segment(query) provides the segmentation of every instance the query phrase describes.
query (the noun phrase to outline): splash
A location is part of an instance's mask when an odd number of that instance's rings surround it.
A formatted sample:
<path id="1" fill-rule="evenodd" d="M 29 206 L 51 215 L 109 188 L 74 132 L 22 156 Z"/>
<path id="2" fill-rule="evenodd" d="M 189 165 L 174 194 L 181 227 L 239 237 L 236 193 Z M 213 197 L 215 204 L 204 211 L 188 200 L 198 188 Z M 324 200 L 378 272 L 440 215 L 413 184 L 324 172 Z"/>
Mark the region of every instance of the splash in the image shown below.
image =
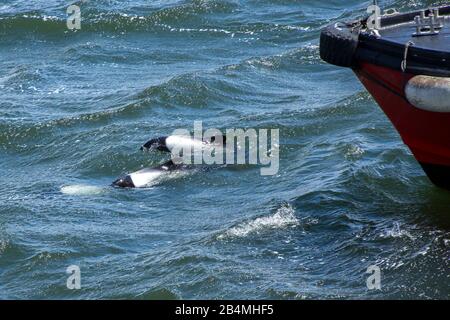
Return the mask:
<path id="1" fill-rule="evenodd" d="M 265 230 L 272 229 L 280 229 L 299 225 L 299 220 L 296 218 L 294 209 L 289 205 L 279 208 L 273 215 L 264 217 L 257 218 L 251 221 L 248 221 L 236 226 L 231 228 L 224 233 L 218 236 L 218 239 L 232 238 L 239 237 L 245 237 L 251 234 L 261 232 Z"/>
<path id="2" fill-rule="evenodd" d="M 411 239 L 409 240 L 413 240 L 415 239 L 411 234 L 411 233 L 406 230 L 400 228 L 400 224 L 397 222 L 395 223 L 394 223 L 393 227 L 385 232 L 380 234 L 380 237 L 383 238 L 403 238 L 405 237 Z"/>
<path id="3" fill-rule="evenodd" d="M 70 195 L 76 195 L 83 196 L 96 195 L 101 194 L 105 192 L 105 189 L 101 187 L 96 186 L 77 184 L 79 185 L 73 185 L 65 186 L 61 187 L 61 191 L 63 194 Z"/>
<path id="4" fill-rule="evenodd" d="M 10 245 L 10 243 L 8 239 L 1 239 L 0 237 L 0 254 L 2 254 L 7 250 Z"/>

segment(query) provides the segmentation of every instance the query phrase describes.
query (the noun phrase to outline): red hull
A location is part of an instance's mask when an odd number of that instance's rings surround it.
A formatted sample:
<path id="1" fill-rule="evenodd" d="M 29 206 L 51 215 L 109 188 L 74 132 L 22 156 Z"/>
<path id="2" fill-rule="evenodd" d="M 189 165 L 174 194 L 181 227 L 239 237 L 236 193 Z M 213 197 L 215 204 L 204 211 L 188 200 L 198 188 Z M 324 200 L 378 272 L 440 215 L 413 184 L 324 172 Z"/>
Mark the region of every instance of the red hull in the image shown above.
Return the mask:
<path id="1" fill-rule="evenodd" d="M 438 185 L 450 189 L 450 113 L 441 113 L 431 112 L 419 109 L 410 104 L 405 96 L 404 89 L 408 81 L 413 75 L 382 67 L 367 63 L 361 62 L 355 71 L 360 80 L 377 102 L 392 122 L 401 136 L 403 140 L 423 167 L 432 181 Z"/>

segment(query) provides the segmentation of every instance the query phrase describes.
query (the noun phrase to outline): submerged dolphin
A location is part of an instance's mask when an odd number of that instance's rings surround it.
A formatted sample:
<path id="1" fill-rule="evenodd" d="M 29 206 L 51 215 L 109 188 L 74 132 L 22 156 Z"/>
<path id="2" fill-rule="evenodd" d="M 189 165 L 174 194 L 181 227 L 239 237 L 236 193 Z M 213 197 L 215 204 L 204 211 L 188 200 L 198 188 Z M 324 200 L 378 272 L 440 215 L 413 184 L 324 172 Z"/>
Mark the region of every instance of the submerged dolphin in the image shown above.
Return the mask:
<path id="1" fill-rule="evenodd" d="M 112 184 L 113 186 L 125 188 L 141 188 L 147 186 L 156 181 L 166 174 L 170 172 L 192 168 L 192 166 L 188 166 L 181 163 L 179 164 L 171 160 L 161 165 L 153 168 L 147 168 L 128 174 L 125 176 L 116 180 Z M 199 147 L 203 149 L 209 146 L 217 141 L 216 137 L 213 137 L 207 142 L 190 138 L 185 136 L 166 136 L 152 139 L 145 143 L 141 148 L 141 150 L 157 150 L 165 152 L 171 152 L 174 148 Z M 225 145 L 225 137 L 222 137 L 222 145 Z"/>

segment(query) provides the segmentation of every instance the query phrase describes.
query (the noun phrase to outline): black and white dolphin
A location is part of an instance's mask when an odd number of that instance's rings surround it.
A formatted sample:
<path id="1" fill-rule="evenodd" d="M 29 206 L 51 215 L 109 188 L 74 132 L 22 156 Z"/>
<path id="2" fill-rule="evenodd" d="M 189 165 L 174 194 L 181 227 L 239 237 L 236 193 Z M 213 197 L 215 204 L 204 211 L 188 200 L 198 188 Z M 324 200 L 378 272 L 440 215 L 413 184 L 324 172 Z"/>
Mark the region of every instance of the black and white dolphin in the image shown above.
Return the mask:
<path id="1" fill-rule="evenodd" d="M 117 187 L 128 188 L 140 188 L 145 187 L 149 185 L 153 182 L 157 181 L 162 178 L 165 174 L 181 169 L 186 166 L 180 164 L 176 164 L 171 160 L 163 164 L 153 168 L 147 168 L 128 174 L 125 176 L 114 181 L 113 185 Z"/>
<path id="2" fill-rule="evenodd" d="M 145 143 L 141 148 L 141 150 L 157 150 L 165 152 L 172 152 L 172 150 L 176 148 L 180 149 L 192 147 L 193 148 L 197 147 L 201 150 L 205 148 L 214 144 L 219 140 L 216 136 L 211 137 L 209 141 L 205 141 L 199 140 L 188 136 L 170 135 L 172 136 L 157 137 L 159 138 L 152 139 Z M 221 136 L 221 144 L 224 145 L 226 144 L 226 136 Z"/>
<path id="3" fill-rule="evenodd" d="M 125 176 L 114 181 L 113 186 L 125 188 L 140 188 L 145 187 L 160 179 L 167 174 L 179 170 L 186 170 L 194 166 L 188 166 L 171 160 L 163 164 L 153 168 L 147 168 L 128 174 Z M 201 150 L 213 144 L 216 144 L 217 138 L 213 137 L 207 142 L 189 137 L 172 135 L 173 136 L 168 136 L 152 139 L 145 143 L 141 148 L 141 150 L 158 150 L 164 152 L 171 152 L 175 148 L 183 149 L 184 148 L 193 148 L 197 147 Z M 222 145 L 225 145 L 225 137 L 222 137 Z"/>

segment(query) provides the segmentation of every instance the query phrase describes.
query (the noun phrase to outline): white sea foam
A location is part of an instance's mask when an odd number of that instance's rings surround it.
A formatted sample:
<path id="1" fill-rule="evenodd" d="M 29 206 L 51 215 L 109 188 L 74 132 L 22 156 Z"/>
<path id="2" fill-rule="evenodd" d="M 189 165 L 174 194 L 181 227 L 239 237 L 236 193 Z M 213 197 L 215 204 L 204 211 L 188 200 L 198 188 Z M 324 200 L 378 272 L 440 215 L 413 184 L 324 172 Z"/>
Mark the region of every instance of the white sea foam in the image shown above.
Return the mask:
<path id="1" fill-rule="evenodd" d="M 1 254 L 6 251 L 7 248 L 9 247 L 10 243 L 8 239 L 1 239 L 0 237 L 0 254 Z"/>
<path id="2" fill-rule="evenodd" d="M 12 6 L 6 5 L 1 5 L 0 8 L 0 12 L 4 12 L 8 11 L 11 7 Z"/>
<path id="3" fill-rule="evenodd" d="M 260 217 L 253 220 L 242 223 L 229 229 L 222 234 L 218 236 L 219 239 L 239 237 L 245 237 L 250 234 L 257 233 L 269 229 L 280 229 L 292 226 L 296 226 L 300 223 L 296 216 L 293 208 L 289 205 L 280 208 L 272 215 L 264 217 Z"/>
<path id="4" fill-rule="evenodd" d="M 89 195 L 97 195 L 102 193 L 105 192 L 105 188 L 100 187 L 96 186 L 88 185 L 76 184 L 78 185 L 70 185 L 61 187 L 61 191 L 63 194 L 72 195 L 88 196 Z"/>
<path id="5" fill-rule="evenodd" d="M 350 158 L 359 157 L 365 153 L 364 149 L 357 145 L 352 144 L 347 146 L 347 151 L 346 149 L 345 156 L 346 158 Z"/>

